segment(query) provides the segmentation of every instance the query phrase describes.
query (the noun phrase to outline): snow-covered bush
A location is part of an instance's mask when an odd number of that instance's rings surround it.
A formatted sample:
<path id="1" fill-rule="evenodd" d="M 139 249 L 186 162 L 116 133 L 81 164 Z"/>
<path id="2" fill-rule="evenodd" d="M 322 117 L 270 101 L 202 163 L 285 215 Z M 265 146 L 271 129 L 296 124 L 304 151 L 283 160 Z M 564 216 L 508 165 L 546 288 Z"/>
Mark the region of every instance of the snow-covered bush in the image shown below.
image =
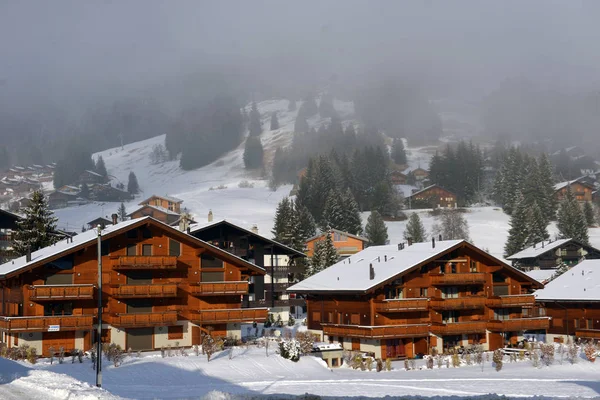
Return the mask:
<path id="1" fill-rule="evenodd" d="M 404 362 L 404 367 L 406 371 L 410 370 L 408 359 L 405 359 Z"/>
<path id="2" fill-rule="evenodd" d="M 199 346 L 198 345 L 194 345 L 193 348 L 193 350 L 196 356 L 199 356 L 200 350 Z"/>
<path id="3" fill-rule="evenodd" d="M 459 355 L 455 353 L 456 354 L 452 354 L 451 359 L 452 357 L 452 365 L 455 369 L 456 368 L 460 367 L 460 359 Z"/>
<path id="4" fill-rule="evenodd" d="M 287 325 L 291 327 L 295 325 L 295 320 L 291 314 L 288 319 Z"/>
<path id="5" fill-rule="evenodd" d="M 71 356 L 72 364 L 74 364 L 78 353 L 78 349 L 72 349 L 70 352 Z"/>
<path id="6" fill-rule="evenodd" d="M 416 361 L 413 359 L 411 359 L 409 363 L 411 368 L 411 369 L 415 370 L 416 368 Z"/>
<path id="7" fill-rule="evenodd" d="M 466 353 L 465 356 L 465 361 L 467 365 L 472 365 L 472 360 L 471 355 L 470 353 Z"/>
<path id="8" fill-rule="evenodd" d="M 391 359 L 389 358 L 387 358 L 385 362 L 385 366 L 387 371 L 392 371 L 392 366 Z"/>
<path id="9" fill-rule="evenodd" d="M 203 336 L 202 345 L 202 350 L 204 354 L 206 354 L 207 358 L 207 362 L 210 362 L 210 359 L 213 353 L 217 351 L 217 345 L 215 339 L 214 339 L 209 335 L 205 335 Z"/>
<path id="10" fill-rule="evenodd" d="M 77 356 L 79 363 L 83 363 L 83 358 L 84 354 L 82 350 L 79 350 Z"/>
<path id="11" fill-rule="evenodd" d="M 366 367 L 368 371 L 372 371 L 373 367 L 373 359 L 372 357 L 368 357 L 366 360 Z"/>
<path id="12" fill-rule="evenodd" d="M 59 353 L 58 358 L 59 364 L 63 364 L 65 355 L 65 351 L 64 347 L 61 346 L 59 349 Z"/>
<path id="13" fill-rule="evenodd" d="M 589 361 L 594 362 L 597 357 L 598 357 L 599 353 L 596 347 L 593 343 L 589 342 L 584 347 L 584 352 L 586 356 L 586 357 Z"/>
<path id="14" fill-rule="evenodd" d="M 238 187 L 241 188 L 254 188 L 255 185 L 247 180 L 243 180 L 239 182 Z"/>
<path id="15" fill-rule="evenodd" d="M 540 348 L 542 355 L 541 354 L 541 359 L 545 366 L 550 366 L 554 361 L 555 349 L 554 344 L 550 343 L 549 344 L 541 343 L 540 344 Z"/>
<path id="16" fill-rule="evenodd" d="M 536 368 L 538 368 L 539 367 L 540 355 L 539 351 L 537 349 L 533 349 L 535 350 L 532 350 L 532 365 Z"/>
<path id="17" fill-rule="evenodd" d="M 483 364 L 483 350 L 484 349 L 480 348 L 476 350 L 475 355 L 475 363 L 478 364 Z"/>
<path id="18" fill-rule="evenodd" d="M 299 360 L 301 352 L 301 348 L 300 344 L 297 340 L 293 339 L 283 340 L 279 342 L 279 354 L 284 358 L 296 362 Z"/>
<path id="19" fill-rule="evenodd" d="M 164 358 L 166 357 L 166 352 L 164 346 L 161 346 L 160 350 L 161 354 L 161 357 Z"/>
<path id="20" fill-rule="evenodd" d="M 439 354 L 438 353 L 435 357 L 435 359 L 438 369 L 441 369 L 443 365 L 444 358 L 443 355 Z"/>
<path id="21" fill-rule="evenodd" d="M 426 360 L 426 365 L 428 369 L 433 369 L 434 364 L 434 360 L 433 356 L 428 356 Z"/>
<path id="22" fill-rule="evenodd" d="M 501 349 L 498 349 L 494 351 L 493 356 L 493 363 L 495 367 L 496 371 L 501 371 L 503 364 L 503 353 Z"/>
<path id="23" fill-rule="evenodd" d="M 383 369 L 383 362 L 381 358 L 378 358 L 376 361 L 376 368 L 377 372 L 381 372 Z"/>

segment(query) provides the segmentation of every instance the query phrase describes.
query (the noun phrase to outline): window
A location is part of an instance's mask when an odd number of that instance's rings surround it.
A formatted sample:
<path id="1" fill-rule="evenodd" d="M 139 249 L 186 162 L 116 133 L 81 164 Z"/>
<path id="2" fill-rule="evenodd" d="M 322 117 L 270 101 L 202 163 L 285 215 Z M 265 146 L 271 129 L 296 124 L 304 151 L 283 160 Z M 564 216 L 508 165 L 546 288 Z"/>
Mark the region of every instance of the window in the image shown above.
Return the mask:
<path id="1" fill-rule="evenodd" d="M 403 298 L 402 292 L 402 288 L 398 287 L 386 287 L 385 292 L 386 299 L 399 299 Z"/>
<path id="2" fill-rule="evenodd" d="M 470 266 L 470 272 L 472 273 L 476 273 L 477 271 L 477 265 L 476 261 L 472 260 L 471 259 Z"/>
<path id="3" fill-rule="evenodd" d="M 168 340 L 172 340 L 183 339 L 183 327 L 182 325 L 178 325 L 176 326 L 168 326 Z"/>
<path id="4" fill-rule="evenodd" d="M 62 285 L 73 284 L 73 274 L 71 273 L 56 273 L 46 277 L 45 281 L 45 285 Z"/>
<path id="5" fill-rule="evenodd" d="M 428 288 L 426 287 L 424 288 L 420 288 L 420 297 L 428 297 Z"/>
<path id="6" fill-rule="evenodd" d="M 442 289 L 442 298 L 458 298 L 458 288 L 456 287 L 446 287 Z"/>
<path id="7" fill-rule="evenodd" d="M 503 285 L 499 286 L 498 285 L 494 285 L 493 288 L 493 292 L 494 296 L 505 296 L 509 295 L 509 288 L 507 285 Z"/>
<path id="8" fill-rule="evenodd" d="M 575 329 L 580 329 L 580 320 L 577 318 L 575 318 L 574 321 L 574 325 Z"/>
<path id="9" fill-rule="evenodd" d="M 109 241 L 107 240 L 101 242 L 101 255 L 104 256 L 108 256 L 109 254 Z"/>
<path id="10" fill-rule="evenodd" d="M 458 321 L 458 316 L 456 312 L 452 310 L 450 311 L 443 311 L 442 313 L 442 317 L 443 323 L 454 323 Z"/>
<path id="11" fill-rule="evenodd" d="M 332 358 L 331 361 L 331 367 L 338 367 L 339 365 L 339 359 L 337 358 Z"/>
<path id="12" fill-rule="evenodd" d="M 59 303 L 48 303 L 44 305 L 44 315 L 46 316 L 73 315 L 73 302 L 61 302 Z"/>
<path id="13" fill-rule="evenodd" d="M 208 254 L 203 253 L 201 256 L 201 267 L 204 268 L 223 268 L 223 261 L 216 258 Z"/>
<path id="14" fill-rule="evenodd" d="M 328 312 L 328 318 L 327 322 L 329 323 L 333 323 L 333 314 L 332 312 Z"/>
<path id="15" fill-rule="evenodd" d="M 451 263 L 450 266 L 450 273 L 456 273 L 457 271 L 457 267 L 455 263 Z"/>
<path id="16" fill-rule="evenodd" d="M 509 314 L 510 314 L 508 309 L 496 309 L 494 312 L 494 319 L 497 320 L 508 320 L 510 316 Z"/>
<path id="17" fill-rule="evenodd" d="M 316 311 L 313 311 L 312 314 L 312 318 L 313 322 L 320 322 L 321 320 L 321 316 L 320 312 Z"/>
<path id="18" fill-rule="evenodd" d="M 169 239 L 169 255 L 172 256 L 177 256 L 177 257 L 181 255 L 181 243 L 178 242 L 172 239 Z"/>
<path id="19" fill-rule="evenodd" d="M 201 282 L 223 282 L 224 280 L 224 271 L 206 272 L 202 271 L 204 272 L 201 272 Z"/>
<path id="20" fill-rule="evenodd" d="M 587 319 L 587 329 L 594 329 L 593 326 L 593 319 Z"/>
<path id="21" fill-rule="evenodd" d="M 470 289 L 470 293 L 473 297 L 474 296 L 478 295 L 479 291 L 477 287 L 471 287 Z"/>
<path id="22" fill-rule="evenodd" d="M 127 256 L 136 256 L 137 254 L 137 247 L 134 243 L 134 245 L 128 245 L 127 248 Z"/>
<path id="23" fill-rule="evenodd" d="M 142 255 L 145 256 L 152 256 L 152 245 L 150 244 L 143 244 L 142 247 Z"/>
<path id="24" fill-rule="evenodd" d="M 132 229 L 128 231 L 127 232 L 126 237 L 132 239 L 134 239 L 138 237 L 137 229 Z"/>

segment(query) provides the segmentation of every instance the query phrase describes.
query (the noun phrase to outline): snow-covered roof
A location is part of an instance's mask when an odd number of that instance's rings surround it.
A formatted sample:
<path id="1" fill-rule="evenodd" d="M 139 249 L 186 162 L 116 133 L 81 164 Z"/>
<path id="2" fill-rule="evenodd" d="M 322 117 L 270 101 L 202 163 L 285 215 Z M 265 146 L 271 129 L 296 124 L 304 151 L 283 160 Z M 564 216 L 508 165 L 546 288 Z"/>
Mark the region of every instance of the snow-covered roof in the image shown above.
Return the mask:
<path id="1" fill-rule="evenodd" d="M 128 214 L 128 216 L 130 216 L 135 213 L 145 208 L 151 208 L 169 215 L 175 215 L 179 216 L 180 214 L 176 212 L 160 206 L 151 205 L 147 204 L 144 204 L 143 206 Z"/>
<path id="2" fill-rule="evenodd" d="M 573 240 L 569 238 L 570 239 L 560 239 L 553 241 L 546 241 L 535 244 L 525 249 L 506 258 L 508 260 L 514 260 L 528 258 L 535 258 L 549 251 L 551 251 Z"/>
<path id="3" fill-rule="evenodd" d="M 362 292 L 377 286 L 399 274 L 430 259 L 440 255 L 466 241 L 463 240 L 437 241 L 434 249 L 431 242 L 416 243 L 399 250 L 397 245 L 373 246 L 359 252 L 288 288 L 288 292 L 323 291 L 341 291 Z M 375 275 L 374 279 L 370 279 L 369 265 L 374 267 Z"/>
<path id="4" fill-rule="evenodd" d="M 544 289 L 537 290 L 534 294 L 537 300 L 542 301 L 554 301 L 558 300 L 571 301 L 600 301 L 600 260 L 585 260 L 547 284 Z"/>
<path id="5" fill-rule="evenodd" d="M 97 240 L 97 230 L 91 229 L 77 235 L 60 241 L 53 245 L 38 250 L 31 253 L 31 260 L 28 262 L 26 256 L 19 257 L 4 264 L 0 265 L 0 277 L 5 277 L 7 275 L 54 257 L 59 256 L 64 253 L 89 244 Z M 134 225 L 143 224 L 145 221 L 152 222 L 161 226 L 168 230 L 180 233 L 180 231 L 149 216 L 133 219 L 121 222 L 114 225 L 107 225 L 102 231 L 102 237 L 125 230 Z M 237 260 L 240 264 L 245 265 L 253 269 L 265 272 L 263 268 L 251 263 L 208 243 L 193 237 L 189 239 L 199 242 L 202 246 L 211 248 L 216 252 Z"/>
<path id="6" fill-rule="evenodd" d="M 88 170 L 83 171 L 86 172 L 90 174 L 98 177 L 102 177 L 103 176 L 94 171 Z"/>
<path id="7" fill-rule="evenodd" d="M 345 232 L 334 228 L 330 230 L 337 233 L 338 233 L 342 235 L 346 235 L 347 236 L 364 242 L 368 242 L 368 239 L 364 237 Z M 325 235 L 325 232 L 323 232 L 319 229 L 318 229 L 316 234 L 312 237 L 307 239 L 307 241 L 311 241 L 319 238 Z"/>
<path id="8" fill-rule="evenodd" d="M 593 186 L 581 180 L 581 179 L 585 177 L 580 177 L 578 178 L 573 180 L 561 182 L 557 184 L 554 185 L 554 190 L 557 191 L 575 183 L 578 183 L 585 186 L 593 187 Z"/>
<path id="9" fill-rule="evenodd" d="M 181 203 L 184 201 L 180 199 L 172 196 L 166 196 L 168 195 L 163 196 L 159 195 L 152 195 L 152 196 L 139 203 L 139 205 L 145 204 L 151 200 L 155 198 L 158 198 L 166 200 L 172 202 L 177 203 Z"/>
<path id="10" fill-rule="evenodd" d="M 418 191 L 413 193 L 409 196 L 406 197 L 410 197 L 415 196 L 424 192 L 434 187 L 438 187 L 441 189 L 445 190 L 446 192 L 454 194 L 454 193 L 449 190 L 446 189 L 437 184 L 433 184 L 431 185 L 426 187 Z"/>
<path id="11" fill-rule="evenodd" d="M 533 279 L 534 279 L 539 282 L 545 284 L 545 282 L 549 281 L 556 272 L 558 270 L 554 269 L 539 269 L 537 270 L 533 270 L 525 272 L 526 275 Z"/>

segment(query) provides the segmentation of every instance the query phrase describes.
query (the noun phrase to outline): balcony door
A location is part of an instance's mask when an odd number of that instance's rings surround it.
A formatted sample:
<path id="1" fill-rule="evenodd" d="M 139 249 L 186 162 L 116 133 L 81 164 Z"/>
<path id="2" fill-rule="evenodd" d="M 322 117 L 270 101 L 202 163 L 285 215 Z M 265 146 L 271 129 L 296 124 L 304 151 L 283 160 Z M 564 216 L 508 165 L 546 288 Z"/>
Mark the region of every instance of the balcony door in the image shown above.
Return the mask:
<path id="1" fill-rule="evenodd" d="M 46 277 L 44 285 L 68 285 L 73 284 L 73 274 L 69 273 L 68 274 L 62 273 L 64 274 L 55 273 L 57 274 L 50 275 Z"/>
<path id="2" fill-rule="evenodd" d="M 148 285 L 152 284 L 152 271 L 129 271 L 127 277 L 127 285 Z"/>
<path id="3" fill-rule="evenodd" d="M 152 313 L 152 300 L 130 300 L 127 304 L 127 313 L 129 314 Z"/>

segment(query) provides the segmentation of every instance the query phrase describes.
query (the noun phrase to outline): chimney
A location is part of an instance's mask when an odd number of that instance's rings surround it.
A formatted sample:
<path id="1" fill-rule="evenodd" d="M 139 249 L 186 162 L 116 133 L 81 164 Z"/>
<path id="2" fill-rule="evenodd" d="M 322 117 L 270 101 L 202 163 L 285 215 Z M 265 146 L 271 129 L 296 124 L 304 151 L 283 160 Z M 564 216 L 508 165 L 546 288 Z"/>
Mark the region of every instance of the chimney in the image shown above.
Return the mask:
<path id="1" fill-rule="evenodd" d="M 112 224 L 115 225 L 118 223 L 118 215 L 115 213 L 114 212 L 111 216 L 112 220 Z"/>
<path id="2" fill-rule="evenodd" d="M 31 248 L 29 247 L 27 247 L 26 254 L 26 262 L 31 262 Z"/>
<path id="3" fill-rule="evenodd" d="M 208 217 L 208 222 L 212 222 L 213 220 L 213 214 L 212 210 L 209 210 Z"/>
<path id="4" fill-rule="evenodd" d="M 256 234 L 258 234 L 258 226 L 255 224 L 254 224 L 251 229 L 252 232 Z"/>
<path id="5" fill-rule="evenodd" d="M 191 234 L 191 227 L 189 226 L 188 225 L 186 230 L 187 234 Z"/>
<path id="6" fill-rule="evenodd" d="M 410 238 L 407 238 L 407 242 L 408 246 L 411 246 L 412 244 L 412 238 L 408 237 Z"/>
<path id="7" fill-rule="evenodd" d="M 384 255 L 384 262 L 387 262 L 387 255 Z"/>
<path id="8" fill-rule="evenodd" d="M 180 219 L 179 223 L 179 227 L 180 231 L 184 232 L 188 230 L 189 228 L 189 223 L 188 218 L 186 214 L 183 214 Z"/>
<path id="9" fill-rule="evenodd" d="M 435 237 L 432 237 L 432 248 L 435 248 Z"/>
<path id="10" fill-rule="evenodd" d="M 440 241 L 442 241 L 442 234 L 439 234 L 438 239 Z"/>
<path id="11" fill-rule="evenodd" d="M 372 264 L 370 264 L 369 267 L 369 279 L 372 280 L 375 278 L 375 272 Z"/>

